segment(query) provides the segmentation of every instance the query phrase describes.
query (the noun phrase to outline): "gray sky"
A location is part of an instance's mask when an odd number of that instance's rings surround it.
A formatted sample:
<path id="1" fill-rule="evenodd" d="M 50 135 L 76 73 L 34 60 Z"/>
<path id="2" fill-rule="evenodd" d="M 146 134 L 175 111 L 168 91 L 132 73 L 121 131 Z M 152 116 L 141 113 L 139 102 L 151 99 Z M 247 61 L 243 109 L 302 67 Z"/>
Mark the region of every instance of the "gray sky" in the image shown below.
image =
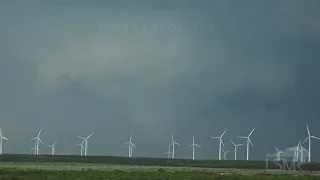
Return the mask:
<path id="1" fill-rule="evenodd" d="M 319 128 L 320 82 L 315 78 L 320 76 L 319 70 L 320 25 L 319 0 L 270 0 L 266 1 L 246 0 L 160 0 L 57 0 L 53 2 L 36 0 L 21 1 L 3 0 L 0 4 L 0 126 L 4 134 L 10 141 L 4 143 L 4 153 L 25 153 L 34 145 L 29 139 L 35 136 L 41 127 L 43 130 L 42 139 L 46 146 L 40 148 L 40 153 L 51 153 L 47 145 L 59 140 L 55 152 L 63 154 L 80 152 L 75 144 L 81 142 L 76 136 L 86 136 L 92 132 L 96 133 L 89 142 L 89 154 L 127 156 L 127 150 L 124 145 L 131 133 L 137 146 L 133 155 L 140 156 L 163 157 L 169 143 L 172 131 L 176 133 L 175 140 L 181 144 L 176 150 L 176 158 L 184 158 L 191 157 L 191 149 L 186 149 L 190 144 L 194 134 L 197 143 L 204 148 L 197 150 L 196 157 L 201 158 L 217 158 L 218 141 L 208 136 L 218 136 L 228 127 L 225 139 L 226 148 L 233 150 L 230 140 L 243 142 L 235 136 L 246 136 L 252 128 L 257 128 L 252 137 L 254 147 L 251 151 L 251 159 L 264 159 L 264 155 L 273 151 L 272 146 L 283 148 L 295 145 L 307 135 L 305 124 L 308 123 L 315 136 L 320 136 Z M 238 149 L 238 158 L 245 159 L 245 147 Z M 320 142 L 315 140 L 312 147 L 315 152 L 320 150 Z M 320 156 L 314 153 L 313 158 L 320 160 Z M 229 158 L 234 158 L 230 152 Z"/>

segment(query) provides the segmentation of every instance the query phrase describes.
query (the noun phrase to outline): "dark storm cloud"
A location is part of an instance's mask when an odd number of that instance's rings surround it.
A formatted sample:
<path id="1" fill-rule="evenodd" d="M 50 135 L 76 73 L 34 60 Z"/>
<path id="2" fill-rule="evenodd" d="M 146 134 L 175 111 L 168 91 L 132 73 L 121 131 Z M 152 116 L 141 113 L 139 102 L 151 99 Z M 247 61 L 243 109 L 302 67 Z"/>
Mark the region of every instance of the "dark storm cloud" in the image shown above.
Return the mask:
<path id="1" fill-rule="evenodd" d="M 217 158 L 218 141 L 209 139 L 209 136 L 219 136 L 227 127 L 226 140 L 227 148 L 232 149 L 229 139 L 237 141 L 236 136 L 247 134 L 252 128 L 256 128 L 252 138 L 255 147 L 252 151 L 252 159 L 263 159 L 265 154 L 271 151 L 274 145 L 283 148 L 294 145 L 306 135 L 305 123 L 309 123 L 315 135 L 320 135 L 317 131 L 319 115 L 318 108 L 320 104 L 318 75 L 319 54 L 316 48 L 319 44 L 320 30 L 319 20 L 320 16 L 315 7 L 319 7 L 318 1 L 240 1 L 151 1 L 56 1 L 52 2 L 36 1 L 21 2 L 3 1 L 0 7 L 0 58 L 0 96 L 1 128 L 10 141 L 5 143 L 3 152 L 24 153 L 34 145 L 27 140 L 36 135 L 39 128 L 43 128 L 42 138 L 46 145 L 58 140 L 56 153 L 76 153 L 79 149 L 74 145 L 79 142 L 77 135 L 85 136 L 91 132 L 96 132 L 89 144 L 90 154 L 126 155 L 124 144 L 132 133 L 137 146 L 134 155 L 160 157 L 166 150 L 172 132 L 176 132 L 176 139 L 181 145 L 177 150 L 177 157 L 186 158 L 190 152 L 186 148 L 191 142 L 192 135 L 196 136 L 197 143 L 204 147 L 196 155 L 201 158 Z M 244 158 L 244 148 L 240 148 L 238 157 Z M 41 153 L 50 153 L 47 147 L 41 147 Z M 319 149 L 320 143 L 314 143 L 314 150 Z"/>

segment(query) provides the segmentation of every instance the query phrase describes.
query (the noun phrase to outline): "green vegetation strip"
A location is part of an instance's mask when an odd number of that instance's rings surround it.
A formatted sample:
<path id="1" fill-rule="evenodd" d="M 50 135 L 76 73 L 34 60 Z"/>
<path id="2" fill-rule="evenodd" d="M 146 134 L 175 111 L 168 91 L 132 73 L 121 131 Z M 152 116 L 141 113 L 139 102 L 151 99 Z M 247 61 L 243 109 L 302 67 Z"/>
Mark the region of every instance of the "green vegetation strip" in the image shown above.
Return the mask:
<path id="1" fill-rule="evenodd" d="M 204 172 L 200 171 L 180 172 L 168 172 L 160 169 L 154 172 L 124 171 L 119 170 L 109 171 L 104 171 L 84 170 L 80 171 L 68 170 L 61 170 L 57 171 L 55 170 L 23 169 L 16 168 L 12 169 L 0 169 L 0 180 L 56 180 L 84 180 L 88 179 L 95 180 L 158 180 L 290 180 L 294 179 L 299 180 L 320 180 L 320 176 L 314 176 L 306 174 L 282 174 L 260 173 L 245 174 L 231 173 Z"/>
<path id="2" fill-rule="evenodd" d="M 18 163 L 23 162 L 29 162 L 42 163 L 46 162 L 55 163 L 83 163 L 98 164 L 121 165 L 133 165 L 156 166 L 165 166 L 188 167 L 216 168 L 226 168 L 249 169 L 266 169 L 266 161 L 229 161 L 207 160 L 197 160 L 175 159 L 153 158 L 132 158 L 124 157 L 102 156 L 93 156 L 57 155 L 53 156 L 49 155 L 41 155 L 33 156 L 35 155 L 13 154 L 2 154 L 0 157 L 0 163 L 10 162 L 14 162 Z M 320 163 L 308 163 L 302 165 L 300 169 L 307 171 L 320 171 Z M 268 163 L 268 169 L 279 169 L 280 167 L 271 160 Z M 281 164 L 283 162 L 278 162 Z"/>

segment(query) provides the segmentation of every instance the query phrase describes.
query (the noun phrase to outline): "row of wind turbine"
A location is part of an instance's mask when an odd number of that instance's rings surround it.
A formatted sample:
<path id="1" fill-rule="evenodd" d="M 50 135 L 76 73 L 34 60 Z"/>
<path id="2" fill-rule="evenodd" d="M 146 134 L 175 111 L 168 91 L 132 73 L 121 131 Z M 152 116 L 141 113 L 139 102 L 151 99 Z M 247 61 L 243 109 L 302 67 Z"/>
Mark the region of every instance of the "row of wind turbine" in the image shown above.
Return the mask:
<path id="1" fill-rule="evenodd" d="M 304 162 L 304 152 L 308 151 L 308 162 L 311 162 L 311 139 L 316 139 L 320 140 L 320 138 L 312 135 L 311 134 L 308 124 L 306 124 L 307 133 L 308 135 L 306 139 L 301 143 L 301 139 L 296 146 L 289 148 L 286 149 L 294 152 L 293 159 L 294 162 Z M 281 160 L 280 156 L 282 156 L 280 155 L 286 152 L 284 150 L 280 150 L 276 147 L 274 147 L 274 148 L 276 152 L 276 160 L 279 161 Z M 303 144 L 307 142 L 308 142 L 309 149 L 305 149 L 303 146 Z"/>
<path id="2" fill-rule="evenodd" d="M 81 144 L 80 143 L 81 147 L 81 154 L 82 156 L 84 150 L 84 156 L 87 156 L 88 144 L 88 139 L 95 133 L 92 133 L 86 137 L 83 137 L 79 136 L 77 137 L 83 140 Z M 84 142 L 84 146 L 83 144 Z"/>
<path id="3" fill-rule="evenodd" d="M 292 148 L 287 149 L 294 151 L 294 161 L 303 161 L 303 152 L 308 151 L 308 162 L 311 162 L 311 139 L 316 139 L 320 140 L 320 138 L 312 135 L 309 128 L 307 124 L 306 125 L 308 136 L 303 142 L 299 141 L 298 145 Z M 220 135 L 222 136 L 214 137 L 211 136 L 211 138 L 219 139 L 219 160 L 226 159 L 226 155 L 229 151 L 223 149 L 224 145 L 222 138 L 227 131 L 227 129 Z M 31 140 L 35 140 L 34 147 L 30 150 L 33 150 L 35 155 L 39 155 L 39 148 L 40 142 L 43 146 L 43 143 L 40 137 L 42 131 L 41 127 L 37 136 L 30 139 Z M 180 145 L 179 143 L 175 142 L 174 137 L 174 132 L 171 139 L 172 139 L 171 145 L 170 143 L 168 147 L 168 151 L 164 154 L 173 159 L 175 158 L 175 145 Z M 83 137 L 79 136 L 77 137 L 83 140 L 81 144 L 76 144 L 81 146 L 81 155 L 87 155 L 88 145 L 88 139 L 95 133 L 91 133 L 88 137 Z M 249 154 L 250 144 L 252 148 L 253 146 L 250 137 L 256 128 L 253 128 L 250 133 L 246 136 L 238 136 L 238 138 L 246 139 L 247 151 L 247 160 L 249 160 Z M 136 147 L 134 143 L 132 143 L 132 136 L 131 134 L 129 141 L 125 143 L 129 149 L 129 157 L 132 157 L 133 151 L 133 147 Z M 1 127 L 0 130 L 0 154 L 2 154 L 3 144 L 3 140 L 9 141 L 9 139 L 2 134 Z M 192 144 L 188 148 L 192 148 L 192 159 L 195 159 L 195 147 L 202 147 L 196 144 L 193 135 Z M 234 147 L 234 159 L 237 160 L 237 147 L 244 145 L 245 144 L 236 144 L 231 140 L 230 140 Z M 284 151 L 280 150 L 276 147 L 274 147 L 276 154 L 277 160 L 280 160 L 280 155 L 284 153 Z M 55 148 L 57 141 L 48 147 L 51 147 L 51 155 L 55 155 Z M 302 145 L 308 141 L 309 148 L 307 151 Z M 222 150 L 224 154 L 222 159 Z"/>
<path id="4" fill-rule="evenodd" d="M 168 158 L 172 157 L 170 158 L 174 159 L 175 155 L 174 157 L 175 153 L 175 148 L 174 150 L 175 145 L 181 145 L 175 141 L 174 138 L 174 132 L 172 135 L 172 139 L 171 137 L 172 141 L 171 144 L 168 145 L 168 152 L 167 152 L 163 155 L 167 155 Z M 199 145 L 195 143 L 194 137 L 193 135 L 192 144 L 187 148 L 191 148 L 192 146 L 192 158 L 194 161 L 195 157 L 195 147 L 197 147 L 201 148 L 201 146 L 199 146 Z M 172 151 L 171 149 L 172 146 Z"/>
<path id="5" fill-rule="evenodd" d="M 211 138 L 219 139 L 219 160 L 222 160 L 222 150 L 224 153 L 224 158 L 225 160 L 226 153 L 230 152 L 223 149 L 224 145 L 225 146 L 222 139 L 225 134 L 227 131 L 227 129 L 225 129 L 225 131 L 220 135 L 222 136 L 214 137 L 211 136 Z M 237 136 L 240 138 L 246 139 L 247 141 L 247 160 L 249 160 L 249 152 L 250 146 L 249 146 L 250 144 L 253 148 L 253 145 L 251 141 L 250 137 L 255 129 L 256 128 L 252 129 L 248 136 Z M 234 146 L 234 151 L 235 155 L 234 153 L 235 161 L 237 158 L 237 147 L 242 145 L 244 144 L 236 144 L 232 141 L 231 141 Z"/>

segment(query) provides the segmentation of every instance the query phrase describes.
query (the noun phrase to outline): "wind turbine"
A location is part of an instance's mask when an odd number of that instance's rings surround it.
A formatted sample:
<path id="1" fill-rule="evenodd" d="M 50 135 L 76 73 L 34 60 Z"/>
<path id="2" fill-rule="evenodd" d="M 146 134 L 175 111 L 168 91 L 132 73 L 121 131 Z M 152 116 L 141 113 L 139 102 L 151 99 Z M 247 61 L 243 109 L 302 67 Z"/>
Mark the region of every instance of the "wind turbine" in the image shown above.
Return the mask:
<path id="1" fill-rule="evenodd" d="M 308 151 L 308 162 L 311 162 L 311 138 L 317 139 L 320 140 L 320 138 L 318 137 L 312 136 L 310 133 L 310 131 L 308 125 L 306 124 L 308 135 L 308 136 L 302 143 L 302 144 L 306 142 L 308 140 L 309 140 L 308 143 L 309 146 Z"/>
<path id="2" fill-rule="evenodd" d="M 280 161 L 280 157 L 282 153 L 283 153 L 285 152 L 281 151 L 276 147 L 274 147 L 274 148 L 276 152 L 277 161 Z"/>
<path id="3" fill-rule="evenodd" d="M 34 155 L 37 155 L 37 144 L 35 140 L 35 144 L 34 147 L 29 150 L 32 151 L 33 150 L 34 151 Z"/>
<path id="4" fill-rule="evenodd" d="M 200 147 L 198 148 L 202 148 L 197 144 L 195 144 L 194 139 L 194 135 L 193 138 L 193 142 L 188 148 L 192 147 L 193 148 L 192 157 L 193 161 L 194 160 L 195 154 L 195 146 Z"/>
<path id="5" fill-rule="evenodd" d="M 172 135 L 172 143 L 169 145 L 172 145 L 172 159 L 174 159 L 175 151 L 174 147 L 176 147 L 173 145 L 180 145 L 180 144 L 174 141 L 174 132 Z"/>
<path id="6" fill-rule="evenodd" d="M 229 151 L 222 149 L 223 153 L 224 153 L 223 158 L 224 156 L 224 160 L 227 160 L 227 157 L 226 156 Z"/>
<path id="7" fill-rule="evenodd" d="M 294 162 L 298 162 L 299 160 L 299 154 L 301 143 L 301 141 L 299 141 L 297 146 L 295 146 L 287 149 L 294 151 L 294 156 L 293 160 Z"/>
<path id="8" fill-rule="evenodd" d="M 32 147 L 34 148 L 30 149 L 31 152 L 33 150 L 34 151 L 34 155 L 36 155 L 37 151 L 37 148 L 36 147 Z"/>
<path id="9" fill-rule="evenodd" d="M 133 145 L 129 145 L 127 146 L 130 150 L 130 157 L 134 156 L 133 155 L 133 147 L 136 147 L 134 143 L 131 144 Z M 129 146 L 130 146 L 130 147 L 129 148 Z"/>
<path id="10" fill-rule="evenodd" d="M 10 140 L 2 135 L 1 127 L 0 129 L 0 154 L 2 154 L 3 144 L 3 140 L 9 141 Z"/>
<path id="11" fill-rule="evenodd" d="M 168 147 L 168 152 L 167 152 L 163 155 L 167 155 L 168 159 L 169 159 L 172 154 L 171 151 L 171 145 L 172 145 L 171 143 Z"/>
<path id="12" fill-rule="evenodd" d="M 81 157 L 83 155 L 84 145 L 83 145 L 85 141 L 84 140 L 81 144 L 77 144 L 75 145 L 79 145 L 81 149 L 80 153 Z"/>
<path id="13" fill-rule="evenodd" d="M 132 143 L 132 135 L 130 135 L 130 137 L 129 141 L 124 144 L 128 144 L 129 145 L 125 147 L 128 147 L 129 151 L 129 155 L 127 156 L 132 157 L 133 151 L 132 153 L 132 148 L 135 147 L 136 147 L 134 143 Z"/>
<path id="14" fill-rule="evenodd" d="M 250 139 L 251 134 L 252 134 L 255 129 L 254 127 L 247 137 L 241 136 L 238 137 L 242 138 L 247 139 L 247 160 L 249 160 L 249 143 L 253 148 L 253 145 Z"/>
<path id="15" fill-rule="evenodd" d="M 55 153 L 55 146 L 57 142 L 57 140 L 54 144 L 50 145 L 47 145 L 52 148 L 51 156 L 52 155 L 56 154 Z"/>
<path id="16" fill-rule="evenodd" d="M 37 142 L 35 143 L 36 155 L 40 154 L 39 153 L 39 143 L 40 141 L 42 145 L 43 143 L 41 139 L 40 140 L 40 136 L 42 129 L 41 127 L 40 130 L 37 136 L 37 137 L 32 138 L 29 140 L 34 140 Z"/>
<path id="17" fill-rule="evenodd" d="M 212 137 L 211 135 L 211 138 L 214 138 L 219 139 L 220 143 L 219 141 L 219 160 L 221 160 L 221 155 L 222 145 L 224 148 L 224 144 L 222 140 L 223 135 L 226 133 L 227 129 L 225 129 L 225 130 L 220 137 Z"/>
<path id="18" fill-rule="evenodd" d="M 294 149 L 294 154 L 295 158 L 294 156 L 294 161 L 297 162 L 299 161 L 299 153 L 301 142 L 300 140 L 298 144 Z"/>
<path id="19" fill-rule="evenodd" d="M 300 146 L 300 152 L 301 158 L 300 156 L 300 161 L 303 162 L 305 161 L 304 156 L 304 151 L 309 151 L 302 146 Z"/>
<path id="20" fill-rule="evenodd" d="M 237 147 L 244 145 L 245 144 L 236 144 L 231 140 L 230 140 L 234 146 L 234 157 L 236 161 L 237 159 Z"/>
<path id="21" fill-rule="evenodd" d="M 84 145 L 84 153 L 85 157 L 87 154 L 88 144 L 88 139 L 95 133 L 91 133 L 90 135 L 85 138 L 80 136 L 77 137 L 83 139 Z"/>

